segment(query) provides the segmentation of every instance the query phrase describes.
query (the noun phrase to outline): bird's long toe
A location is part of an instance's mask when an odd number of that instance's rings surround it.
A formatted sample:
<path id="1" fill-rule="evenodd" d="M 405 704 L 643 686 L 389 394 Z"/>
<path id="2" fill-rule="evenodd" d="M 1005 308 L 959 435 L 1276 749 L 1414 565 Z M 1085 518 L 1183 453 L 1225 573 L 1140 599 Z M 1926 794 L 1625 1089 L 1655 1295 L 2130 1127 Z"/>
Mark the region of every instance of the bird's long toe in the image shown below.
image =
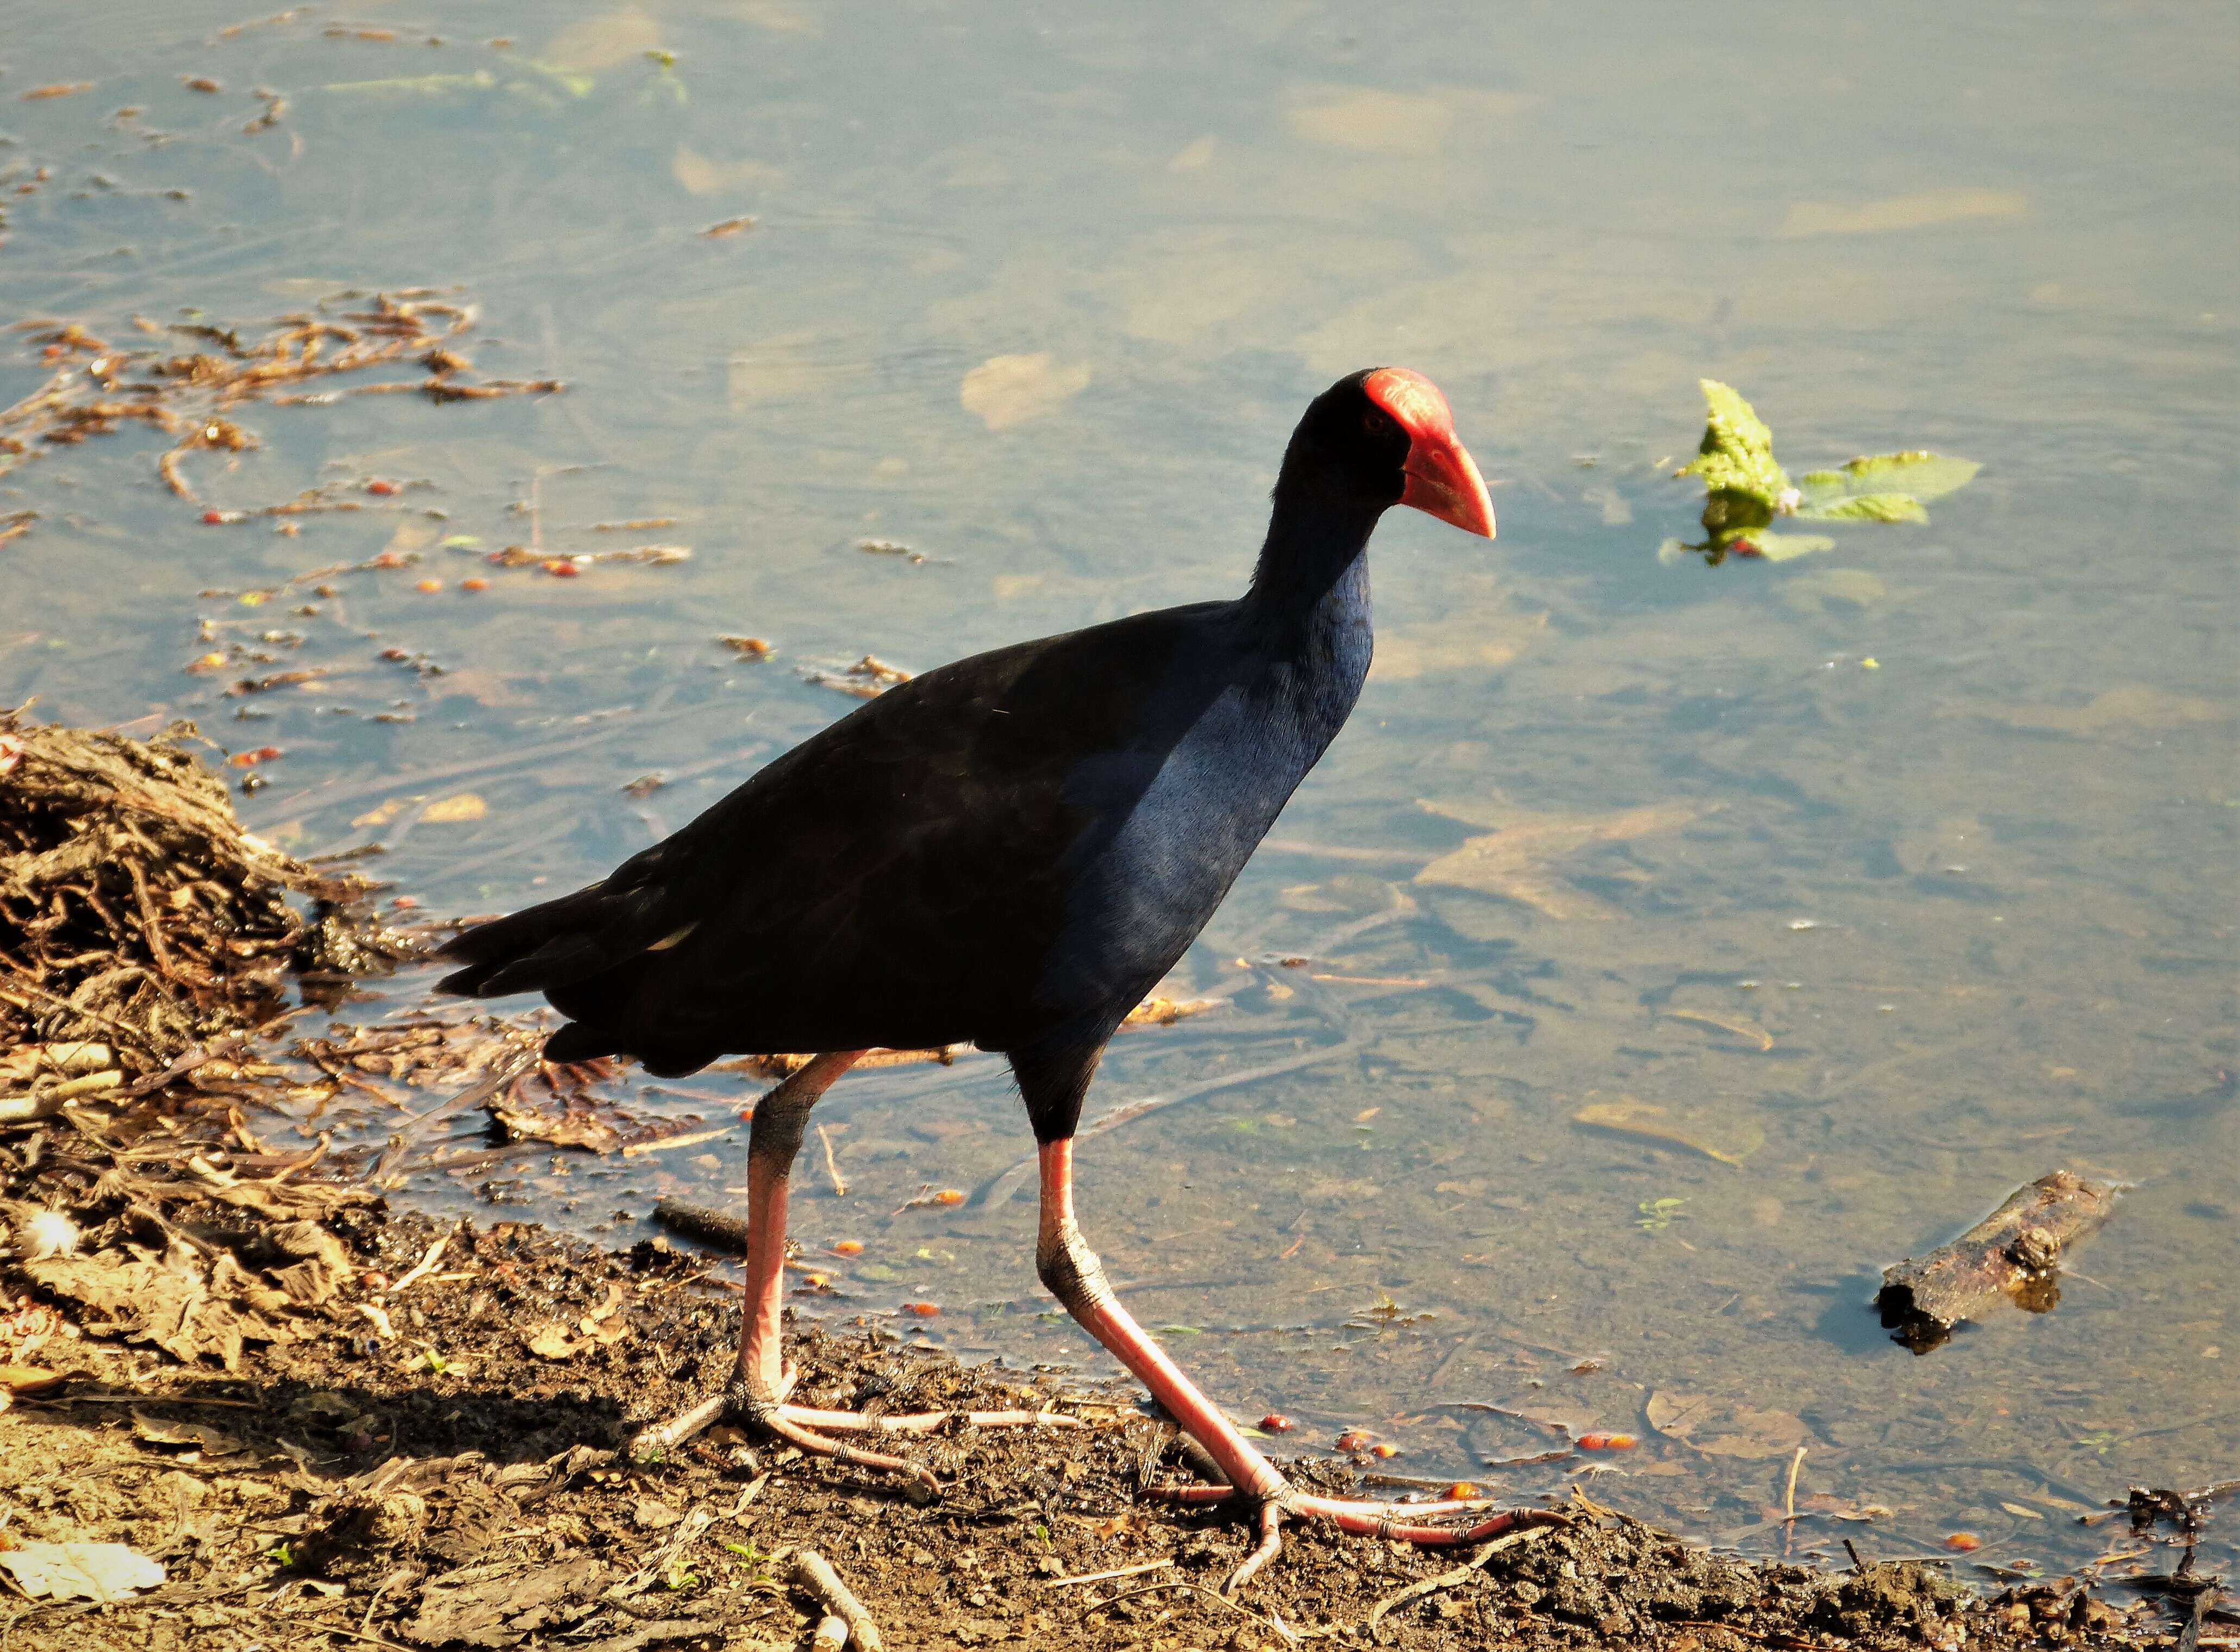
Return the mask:
<path id="1" fill-rule="evenodd" d="M 806 1453 L 903 1475 L 927 1494 L 938 1494 L 942 1483 L 930 1469 L 890 1455 L 865 1449 L 830 1436 L 853 1434 L 920 1437 L 954 1429 L 1022 1428 L 1079 1429 L 1095 1426 L 1083 1417 L 1050 1410 L 946 1410 L 889 1415 L 830 1409 L 786 1403 L 783 1396 L 792 1390 L 798 1375 L 789 1362 L 774 1389 L 736 1373 L 723 1392 L 698 1402 L 663 1424 L 642 1432 L 631 1443 L 629 1455 L 640 1458 L 658 1455 L 720 1421 L 782 1441 Z"/>
<path id="2" fill-rule="evenodd" d="M 894 1455 L 870 1450 L 830 1437 L 837 1433 L 923 1436 L 952 1428 L 989 1429 L 1024 1427 L 1077 1429 L 1094 1426 L 1083 1418 L 1049 1410 L 946 1410 L 901 1415 L 880 1415 L 776 1403 L 761 1408 L 752 1419 L 757 1427 L 805 1452 L 900 1475 L 912 1481 L 925 1495 L 937 1495 L 942 1489 L 940 1480 L 930 1469 Z"/>
<path id="3" fill-rule="evenodd" d="M 1260 1536 L 1256 1547 L 1223 1584 L 1223 1593 L 1234 1594 L 1281 1551 L 1281 1521 L 1324 1522 L 1348 1534 L 1406 1542 L 1430 1548 L 1471 1545 L 1530 1527 L 1570 1525 L 1568 1517 L 1550 1509 L 1501 1509 L 1490 1499 L 1454 1499 L 1406 1504 L 1377 1501 L 1332 1498 L 1287 1489 L 1283 1494 L 1260 1500 L 1257 1517 Z M 1183 1485 L 1153 1488 L 1147 1495 L 1155 1501 L 1186 1507 L 1208 1507 L 1239 1500 L 1243 1495 L 1230 1485 Z"/>
<path id="4" fill-rule="evenodd" d="M 1497 1508 L 1490 1500 L 1453 1500 L 1413 1504 L 1328 1498 L 1310 1494 L 1294 1493 L 1285 1506 L 1296 1518 L 1329 1522 L 1349 1534 L 1399 1540 L 1426 1547 L 1448 1547 L 1477 1543 L 1514 1530 L 1537 1526 L 1568 1526 L 1571 1522 L 1563 1515 L 1547 1509 Z"/>
<path id="5" fill-rule="evenodd" d="M 1257 1518 L 1259 1538 L 1254 1549 L 1221 1585 L 1221 1594 L 1233 1599 L 1252 1578 L 1281 1552 L 1281 1524 L 1283 1513 L 1281 1500 L 1272 1499 L 1262 1503 Z"/>
<path id="6" fill-rule="evenodd" d="M 913 1482 L 923 1500 L 930 1498 L 942 1491 L 942 1482 L 930 1469 L 890 1455 L 867 1450 L 835 1439 L 798 1420 L 804 1409 L 783 1405 L 768 1405 L 755 1419 L 757 1428 L 809 1455 L 823 1456 L 860 1467 L 896 1474 Z"/>
<path id="7" fill-rule="evenodd" d="M 1045 1410 L 943 1410 L 897 1415 L 871 1414 L 784 1405 L 777 1409 L 786 1419 L 810 1428 L 833 1432 L 869 1432 L 888 1434 L 926 1435 L 952 1427 L 983 1429 L 1017 1427 L 1084 1429 L 1094 1426 L 1085 1419 L 1068 1414 Z"/>
<path id="8" fill-rule="evenodd" d="M 781 1403 L 797 1382 L 799 1375 L 790 1361 L 783 1367 L 777 1381 L 757 1400 L 756 1385 L 742 1372 L 736 1371 L 723 1389 L 633 1437 L 625 1454 L 635 1460 L 657 1456 L 690 1439 L 721 1420 L 742 1427 L 752 1425 L 758 1406 Z"/>

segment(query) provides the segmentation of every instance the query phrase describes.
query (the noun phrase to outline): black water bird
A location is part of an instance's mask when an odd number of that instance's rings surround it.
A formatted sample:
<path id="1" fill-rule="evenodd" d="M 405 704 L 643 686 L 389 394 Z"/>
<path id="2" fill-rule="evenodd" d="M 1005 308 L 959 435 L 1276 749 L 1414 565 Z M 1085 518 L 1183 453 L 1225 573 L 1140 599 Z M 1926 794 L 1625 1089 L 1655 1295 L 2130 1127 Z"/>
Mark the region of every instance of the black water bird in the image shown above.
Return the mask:
<path id="1" fill-rule="evenodd" d="M 977 655 L 902 683 L 770 763 L 690 824 L 583 889 L 464 932 L 443 949 L 461 966 L 443 986 L 477 997 L 537 990 L 570 1019 L 544 1046 L 553 1062 L 626 1054 L 657 1075 L 683 1075 L 726 1055 L 820 1051 L 756 1107 L 750 1149 L 748 1295 L 737 1370 L 723 1402 L 737 1415 L 807 1449 L 933 1478 L 902 1460 L 838 1443 L 832 1433 L 930 1427 L 941 1417 L 871 1419 L 787 1405 L 780 1327 L 787 1177 L 815 1099 L 867 1049 L 970 1042 L 1009 1057 L 1040 1148 L 1039 1275 L 1077 1320 L 1123 1362 L 1214 1461 L 1229 1483 L 1176 1492 L 1186 1502 L 1240 1497 L 1257 1507 L 1262 1540 L 1232 1588 L 1276 1553 L 1283 1514 L 1438 1544 L 1477 1540 L 1537 1515 L 1463 1502 L 1394 1508 L 1299 1494 L 1170 1362 L 1116 1300 L 1072 1216 L 1071 1142 L 1099 1055 L 1123 1018 L 1181 957 L 1355 705 L 1371 660 L 1367 542 L 1385 510 L 1403 503 L 1490 539 L 1496 526 L 1488 491 L 1437 388 L 1417 373 L 1388 367 L 1349 375 L 1313 401 L 1288 443 L 1252 584 L 1239 599 L 1169 609 Z"/>

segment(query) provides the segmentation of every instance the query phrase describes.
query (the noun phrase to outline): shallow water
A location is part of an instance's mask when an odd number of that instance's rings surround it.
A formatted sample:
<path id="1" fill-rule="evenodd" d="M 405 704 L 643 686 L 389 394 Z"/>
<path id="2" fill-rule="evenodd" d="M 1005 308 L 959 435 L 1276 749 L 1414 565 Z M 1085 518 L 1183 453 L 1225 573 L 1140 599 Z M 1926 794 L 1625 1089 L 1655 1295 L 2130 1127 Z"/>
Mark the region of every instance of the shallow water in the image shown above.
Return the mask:
<path id="1" fill-rule="evenodd" d="M 382 837 L 380 870 L 435 913 L 498 910 L 597 876 L 853 703 L 802 674 L 872 654 L 912 669 L 1004 641 L 1237 588 L 1290 421 L 1338 373 L 1397 359 L 1433 375 L 1497 490 L 1497 545 L 1397 516 L 1377 536 L 1378 665 L 1359 711 L 1172 983 L 1220 1007 L 1117 1042 L 1090 1108 L 1184 1093 L 1083 1146 L 1084 1222 L 1140 1313 L 1239 1416 L 1285 1410 L 1310 1442 L 1363 1425 L 1404 1448 L 1390 1469 L 1542 1491 L 1600 1462 L 1599 1493 L 1684 1531 L 1751 1548 L 1923 1553 L 1963 1529 L 2002 1566 L 2072 1567 L 2117 1538 L 2073 1516 L 2130 1483 L 2197 1486 L 2240 1464 L 2235 894 L 2233 74 L 2240 27 L 2194 10 L 2066 6 L 2008 17 L 1895 6 L 1850 19 L 1765 5 L 1681 33 L 1661 13 L 1379 17 L 1303 5 L 1250 19 L 1143 6 L 1102 20 L 1010 8 L 506 3 L 262 23 L 186 3 L 117 30 L 96 10 L 0 6 L 0 183 L 5 199 L 4 318 L 55 316 L 131 341 L 130 315 L 250 324 L 343 290 L 438 286 L 481 307 L 470 351 L 486 373 L 565 379 L 565 395 L 437 407 L 402 396 L 242 413 L 263 446 L 188 463 L 205 502 L 233 510 L 375 474 L 412 484 L 366 512 L 210 528 L 157 476 L 157 437 L 134 430 L 50 453 L 0 477 L 0 511 L 42 514 L 1 551 L 0 696 L 87 723 L 190 715 L 230 748 L 281 747 L 244 819 L 303 854 Z M 1033 1281 L 1030 1203 L 999 1179 L 1030 1141 L 997 1060 L 854 1076 L 821 1109 L 847 1196 L 805 1161 L 793 1229 L 832 1277 L 837 1314 L 940 1303 L 914 1331 L 968 1354 L 1098 1365 Z M 1987 467 L 1923 527 L 1858 525 L 1796 563 L 1661 565 L 1658 541 L 1692 529 L 1691 488 L 1663 475 L 1699 432 L 1698 375 L 1750 395 L 1794 470 L 1901 446 L 1937 446 Z M 1865 1305 L 1881 1265 L 1949 1238 L 2023 1182 L 2061 1164 L 2133 1184 L 2051 1315 L 2003 1316 L 1920 1358 L 1888 1342 Z M 624 1160 L 523 1154 L 476 1178 L 423 1176 L 407 1197 L 635 1239 L 657 1192 L 722 1202 L 743 1182 L 743 1129 L 714 1143 Z M 200 616 L 330 676 L 253 702 L 189 674 Z M 1642 1436 L 1635 1452 L 1485 1475 L 1545 1437 L 1465 1401 Z M 346 575 L 302 617 L 222 596 L 389 549 L 421 551 L 415 570 Z M 681 566 L 483 570 L 490 546 L 594 551 L 647 539 L 692 548 Z M 1415 880 L 1432 859 L 1492 829 L 1523 842 L 1503 894 Z M 640 1115 L 722 1120 L 753 1086 L 717 1074 L 617 1091 Z M 1581 1127 L 1577 1113 L 1627 1098 L 1742 1164 Z M 1708 1396 L 1724 1409 L 1706 1454 L 1646 1425 L 1650 1395 Z M 0 406 L 47 371 L 21 335 L 0 363 Z M 394 1120 L 363 1099 L 321 1120 L 377 1141 Z M 411 1011 L 426 976 L 406 976 L 354 1015 Z M 963 1207 L 899 1208 L 926 1187 L 976 1190 Z M 1799 1523 L 1773 1524 L 1797 1444 Z M 770 639 L 759 664 L 719 648 L 719 631 Z M 480 819 L 421 817 L 470 789 Z"/>

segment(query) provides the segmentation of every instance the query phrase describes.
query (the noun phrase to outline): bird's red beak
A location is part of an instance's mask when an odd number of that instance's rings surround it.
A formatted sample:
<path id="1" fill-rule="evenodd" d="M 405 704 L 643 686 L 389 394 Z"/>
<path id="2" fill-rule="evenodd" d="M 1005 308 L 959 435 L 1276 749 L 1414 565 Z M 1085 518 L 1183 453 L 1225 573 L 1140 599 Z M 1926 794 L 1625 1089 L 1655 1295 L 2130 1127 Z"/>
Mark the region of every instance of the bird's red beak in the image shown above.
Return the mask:
<path id="1" fill-rule="evenodd" d="M 1369 374 L 1362 387 L 1373 403 L 1395 419 L 1410 436 L 1410 450 L 1403 466 L 1404 484 L 1400 502 L 1468 531 L 1490 539 L 1496 536 L 1495 515 L 1488 490 L 1474 461 L 1455 435 L 1450 409 L 1442 393 L 1425 377 L 1407 369 L 1384 368 Z"/>

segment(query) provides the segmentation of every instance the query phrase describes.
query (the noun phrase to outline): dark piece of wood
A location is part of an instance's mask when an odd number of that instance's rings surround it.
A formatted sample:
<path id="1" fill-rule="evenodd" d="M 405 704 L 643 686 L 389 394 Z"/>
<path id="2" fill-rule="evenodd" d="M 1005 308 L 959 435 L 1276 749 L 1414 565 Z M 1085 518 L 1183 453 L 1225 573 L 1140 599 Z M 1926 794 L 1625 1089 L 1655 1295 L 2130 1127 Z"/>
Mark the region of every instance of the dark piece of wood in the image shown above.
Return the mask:
<path id="1" fill-rule="evenodd" d="M 1910 1259 L 1886 1269 L 1877 1301 L 1883 1325 L 1918 1354 L 1943 1342 L 1958 1322 L 1977 1317 L 2003 1299 L 2029 1312 L 2047 1312 L 2059 1302 L 2059 1263 L 2067 1249 L 2094 1233 L 2113 1207 L 2115 1186 L 2090 1181 L 2058 1169 L 2018 1189 L 1982 1222 L 1917 1262 Z"/>
<path id="2" fill-rule="evenodd" d="M 664 1197 L 657 1202 L 652 1213 L 655 1220 L 709 1246 L 744 1256 L 749 1251 L 748 1226 L 743 1221 L 711 1209 Z"/>

